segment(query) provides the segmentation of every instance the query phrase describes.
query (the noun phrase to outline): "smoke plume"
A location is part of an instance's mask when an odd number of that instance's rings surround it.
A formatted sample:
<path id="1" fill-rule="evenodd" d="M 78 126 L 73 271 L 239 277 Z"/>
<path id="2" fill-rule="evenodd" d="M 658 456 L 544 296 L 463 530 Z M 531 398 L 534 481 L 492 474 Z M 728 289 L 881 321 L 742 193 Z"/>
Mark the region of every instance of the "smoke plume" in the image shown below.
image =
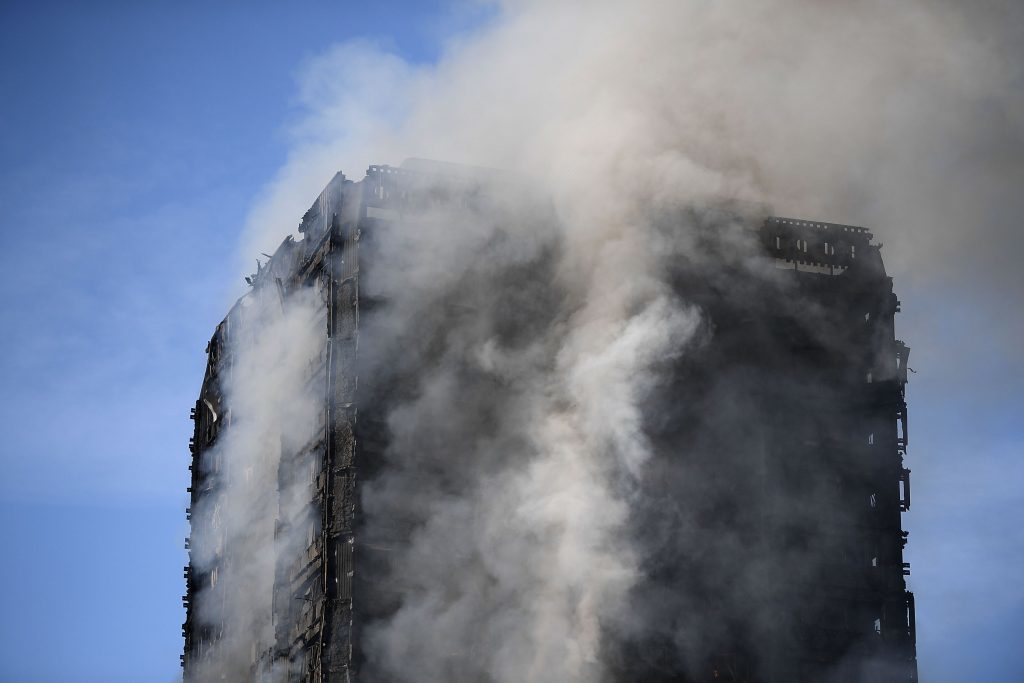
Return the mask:
<path id="1" fill-rule="evenodd" d="M 930 282 L 971 279 L 990 258 L 1004 262 L 988 239 L 1008 236 L 1008 214 L 984 211 L 987 202 L 1020 209 L 1022 127 L 1021 74 L 1004 53 L 1020 26 L 1020 13 L 1007 5 L 983 2 L 969 14 L 949 2 L 767 0 L 759 3 L 523 1 L 503 3 L 489 23 L 452 43 L 437 65 L 417 66 L 364 42 L 337 46 L 313 61 L 305 72 L 294 153 L 251 217 L 244 253 L 270 251 L 338 166 L 357 178 L 362 167 L 417 156 L 508 169 L 530 180 L 515 190 L 491 188 L 477 206 L 423 216 L 373 238 L 366 296 L 384 302 L 361 320 L 361 408 L 383 405 L 388 446 L 380 467 L 363 485 L 364 540 L 388 555 L 376 579 L 390 608 L 367 624 L 362 643 L 368 680 L 475 681 L 601 681 L 615 677 L 616 658 L 603 652 L 609 638 L 625 643 L 657 637 L 667 663 L 685 668 L 729 638 L 730 619 L 754 621 L 756 634 L 769 638 L 773 626 L 753 605 L 773 588 L 773 573 L 797 563 L 741 548 L 744 541 L 704 522 L 727 486 L 715 476 L 742 475 L 757 435 L 736 433 L 737 452 L 712 466 L 710 446 L 691 437 L 734 429 L 753 378 L 708 379 L 699 372 L 716 332 L 685 285 L 698 277 L 737 307 L 793 292 L 759 267 L 739 226 L 773 211 L 872 227 L 889 242 L 890 269 Z M 253 470 L 224 471 L 223 536 L 255 559 L 274 543 L 271 510 L 245 482 L 276 472 L 275 442 L 308 433 L 309 392 L 297 381 L 302 363 L 319 352 L 307 318 L 267 312 L 269 330 L 240 356 L 230 382 L 235 426 L 223 448 Z M 256 562 L 229 579 L 241 594 L 268 595 L 268 568 Z M 248 632 L 266 629 L 269 606 L 249 599 L 235 622 Z M 693 592 L 667 595 L 655 577 L 659 568 L 692 574 Z M 704 614 L 700 590 L 724 597 L 715 624 L 677 616 Z M 1020 269 L 1004 269 L 982 280 L 1021 291 Z M 732 291 L 727 273 L 741 273 L 764 291 Z M 980 234 L 982 255 L 960 260 L 960 247 Z M 704 257 L 711 248 L 732 253 L 725 267 Z M 741 569 L 729 563 L 752 552 L 759 560 Z M 815 310 L 810 322 L 826 324 L 829 314 Z M 698 420 L 702 431 L 673 427 Z M 678 405 L 680 395 L 702 403 Z"/>

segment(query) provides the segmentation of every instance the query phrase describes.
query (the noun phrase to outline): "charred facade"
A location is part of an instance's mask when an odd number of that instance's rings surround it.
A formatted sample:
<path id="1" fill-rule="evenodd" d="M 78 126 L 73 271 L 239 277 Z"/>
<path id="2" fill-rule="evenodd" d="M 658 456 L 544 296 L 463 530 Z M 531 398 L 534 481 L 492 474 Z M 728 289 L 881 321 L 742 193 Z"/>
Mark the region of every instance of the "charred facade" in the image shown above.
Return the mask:
<path id="1" fill-rule="evenodd" d="M 704 342 L 671 362 L 649 397 L 643 427 L 655 452 L 628 522 L 641 550 L 643 576 L 628 596 L 640 618 L 607 625 L 601 657 L 610 676 L 620 681 L 917 681 L 913 595 L 907 591 L 901 513 L 910 506 L 905 389 L 909 348 L 895 337 L 894 316 L 900 308 L 871 233 L 861 227 L 772 217 L 740 230 L 702 217 L 692 256 L 665 263 L 665 276 L 678 296 L 701 311 Z M 237 559 L 219 534 L 220 440 L 235 418 L 224 388 L 239 349 L 259 330 L 245 309 L 249 297 L 270 296 L 284 310 L 297 295 L 319 302 L 323 343 L 309 360 L 303 380 L 322 401 L 308 441 L 281 445 L 276 491 L 265 491 L 262 504 L 275 510 L 272 537 L 283 540 L 273 548 L 272 633 L 253 634 L 244 668 L 246 680 L 321 682 L 388 679 L 367 668 L 360 640 L 366 627 L 395 613 L 401 600 L 389 584 L 390 567 L 416 520 L 398 519 L 368 525 L 362 513 L 361 485 L 387 466 L 389 406 L 400 400 L 409 368 L 366 361 L 368 339 L 360 334 L 369 315 L 388 304 L 373 284 L 376 232 L 398 229 L 428 201 L 463 205 L 476 201 L 474 182 L 447 173 L 372 165 L 362 182 L 336 175 L 302 219 L 299 240 L 288 238 L 250 280 L 253 290 L 234 306 L 210 339 L 205 379 L 193 412 L 191 545 L 204 544 L 203 559 L 186 566 L 185 680 L 237 680 L 238 671 L 206 666 L 232 618 L 220 578 Z M 508 280 L 509 296 L 544 297 L 552 266 L 547 252 L 530 264 L 536 291 L 521 286 L 522 272 L 493 273 Z M 306 491 L 305 505 L 285 505 L 280 491 Z M 511 338 L 530 333 L 525 322 L 500 333 Z M 450 308 L 470 311 L 471 305 L 455 296 Z"/>
<path id="2" fill-rule="evenodd" d="M 901 513 L 910 507 L 910 471 L 903 465 L 908 440 L 905 394 L 909 348 L 894 335 L 894 317 L 900 306 L 869 231 L 860 227 L 771 217 L 761 225 L 754 248 L 775 273 L 752 277 L 749 261 L 729 252 L 706 258 L 722 247 L 718 232 L 703 247 L 704 257 L 678 264 L 672 271 L 673 288 L 702 311 L 710 340 L 674 362 L 647 426 L 657 454 L 636 513 L 635 534 L 647 536 L 646 579 L 634 590 L 635 605 L 645 617 L 638 636 L 622 638 L 621 680 L 672 681 L 917 681 L 914 598 L 905 585 L 910 566 L 902 560 L 908 533 L 902 530 Z M 699 662 L 696 674 L 680 678 L 681 661 Z"/>

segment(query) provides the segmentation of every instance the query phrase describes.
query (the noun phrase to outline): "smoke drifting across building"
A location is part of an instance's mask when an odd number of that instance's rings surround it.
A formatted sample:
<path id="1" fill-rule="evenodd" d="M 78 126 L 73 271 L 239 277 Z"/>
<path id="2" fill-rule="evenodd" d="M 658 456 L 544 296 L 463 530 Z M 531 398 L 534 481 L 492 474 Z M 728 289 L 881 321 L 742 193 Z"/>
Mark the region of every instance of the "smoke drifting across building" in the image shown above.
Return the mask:
<path id="1" fill-rule="evenodd" d="M 893 333 L 898 303 L 871 233 L 859 227 L 772 217 L 751 206 L 666 204 L 649 214 L 637 248 L 585 263 L 541 189 L 495 172 L 414 161 L 400 167 L 373 166 L 359 183 L 337 174 L 302 219 L 299 240 L 286 238 L 213 334 L 204 384 L 194 411 L 190 556 L 183 663 L 186 680 L 327 681 L 915 681 L 914 597 L 906 590 L 901 513 L 910 505 L 905 387 L 909 349 Z"/>

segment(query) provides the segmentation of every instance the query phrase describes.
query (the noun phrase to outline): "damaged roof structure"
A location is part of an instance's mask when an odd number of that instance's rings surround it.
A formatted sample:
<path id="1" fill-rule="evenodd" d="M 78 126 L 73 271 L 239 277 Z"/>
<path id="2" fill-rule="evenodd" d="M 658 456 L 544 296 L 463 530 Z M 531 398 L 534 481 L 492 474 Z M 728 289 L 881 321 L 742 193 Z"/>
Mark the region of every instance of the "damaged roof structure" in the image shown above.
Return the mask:
<path id="1" fill-rule="evenodd" d="M 391 274 L 418 267 L 416 260 L 387 265 L 389 241 L 427 215 L 443 222 L 468 211 L 498 223 L 524 195 L 530 220 L 556 222 L 545 199 L 525 188 L 495 201 L 487 188 L 518 183 L 514 178 L 417 161 L 400 167 L 372 166 L 358 183 L 338 173 L 301 219 L 299 239 L 287 238 L 250 279 L 251 286 L 212 334 L 202 389 L 193 411 L 190 564 L 185 567 L 184 680 L 331 682 L 404 680 L 383 653 L 402 656 L 386 637 L 426 590 L 432 546 L 447 570 L 477 561 L 428 544 L 423 530 L 447 523 L 418 493 L 438 489 L 454 499 L 476 483 L 468 472 L 514 477 L 534 461 L 482 465 L 457 455 L 478 439 L 497 452 L 513 452 L 520 435 L 492 426 L 522 407 L 510 392 L 517 379 L 495 379 L 468 365 L 453 375 L 462 398 L 408 430 L 402 429 L 403 408 L 455 342 L 449 331 L 487 324 L 488 349 L 525 349 L 566 323 L 557 270 L 558 242 L 516 256 L 515 266 L 483 269 L 467 279 L 439 271 L 436 308 L 402 307 Z M 906 468 L 908 347 L 895 337 L 894 318 L 900 306 L 872 235 L 866 228 L 778 217 L 755 219 L 726 207 L 689 216 L 689 247 L 658 266 L 667 290 L 700 314 L 698 328 L 682 353 L 666 354 L 638 401 L 640 439 L 649 453 L 640 473 L 611 474 L 609 488 L 627 510 L 616 524 L 634 570 L 622 604 L 600 618 L 599 650 L 584 657 L 604 681 L 861 682 L 917 681 L 913 594 L 907 590 L 901 513 L 910 507 L 910 470 Z M 436 665 L 449 681 L 498 680 L 481 662 L 505 602 L 478 596 L 491 588 L 465 586 L 493 614 L 476 621 L 481 640 L 433 648 Z M 511 249 L 509 235 L 497 228 L 480 241 L 481 249 Z M 484 560 L 511 564 L 514 572 L 558 572 L 558 567 L 518 566 L 515 553 Z M 270 416 L 287 415 L 276 428 L 248 401 L 265 391 Z M 393 344 L 388 337 L 396 319 L 416 331 Z M 524 664 L 519 680 L 549 680 Z M 409 474 L 400 486 L 387 476 L 398 469 Z M 400 448 L 419 453 L 411 460 L 393 455 Z M 667 236 L 679 220 L 665 219 Z M 260 351 L 277 334 L 283 341 Z"/>

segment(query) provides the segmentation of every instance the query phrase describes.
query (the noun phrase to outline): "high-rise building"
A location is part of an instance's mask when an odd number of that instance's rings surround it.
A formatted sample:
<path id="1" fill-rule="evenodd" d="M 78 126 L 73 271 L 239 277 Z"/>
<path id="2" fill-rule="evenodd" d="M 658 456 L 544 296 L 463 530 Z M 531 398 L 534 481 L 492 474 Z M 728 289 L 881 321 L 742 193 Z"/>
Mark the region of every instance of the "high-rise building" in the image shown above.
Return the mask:
<path id="1" fill-rule="evenodd" d="M 743 220 L 720 220 L 724 209 L 695 214 L 688 255 L 666 261 L 663 276 L 678 297 L 701 312 L 702 339 L 665 361 L 661 379 L 645 398 L 642 429 L 653 455 L 632 497 L 627 527 L 642 564 L 627 599 L 635 618 L 606 624 L 599 658 L 606 676 L 620 681 L 916 681 L 914 596 L 907 590 L 901 513 L 910 506 L 905 389 L 909 348 L 894 336 L 897 301 L 870 232 L 860 227 L 782 218 L 736 227 Z M 299 241 L 289 237 L 249 280 L 253 289 L 232 308 L 209 342 L 207 371 L 193 414 L 190 563 L 186 569 L 185 680 L 310 681 L 392 680 L 368 669 L 361 640 L 366 628 L 394 614 L 403 599 L 391 580 L 397 552 L 415 528 L 415 517 L 367 523 L 360 488 L 388 465 L 388 410 L 415 369 L 377 358 L 362 327 L 376 309 L 387 306 L 386 288 L 375 282 L 376 234 L 402 229 L 427 206 L 465 207 L 477 201 L 477 177 L 463 168 L 415 163 L 405 167 L 371 166 L 363 180 L 354 183 L 338 173 L 302 218 Z M 446 654 L 453 680 L 488 680 L 480 674 L 457 674 L 474 653 L 456 642 Z M 249 448 L 272 453 L 239 467 L 228 460 Z M 295 408 L 284 427 L 267 428 L 265 415 Z M 305 335 L 301 357 L 287 361 L 291 333 Z M 248 408 L 245 392 L 267 392 L 267 408 Z M 516 289 L 526 273 L 495 273 L 492 278 Z M 287 321 L 285 335 L 274 332 L 275 321 L 299 308 L 307 312 Z M 262 345 L 272 350 L 256 364 L 246 357 Z M 532 263 L 533 273 L 552 267 L 542 253 Z M 457 315 L 473 315 L 470 303 L 453 301 Z M 293 400 L 285 385 L 300 387 L 308 402 Z M 491 175 L 489 183 L 516 182 Z M 289 405 L 273 403 L 278 392 Z"/>

